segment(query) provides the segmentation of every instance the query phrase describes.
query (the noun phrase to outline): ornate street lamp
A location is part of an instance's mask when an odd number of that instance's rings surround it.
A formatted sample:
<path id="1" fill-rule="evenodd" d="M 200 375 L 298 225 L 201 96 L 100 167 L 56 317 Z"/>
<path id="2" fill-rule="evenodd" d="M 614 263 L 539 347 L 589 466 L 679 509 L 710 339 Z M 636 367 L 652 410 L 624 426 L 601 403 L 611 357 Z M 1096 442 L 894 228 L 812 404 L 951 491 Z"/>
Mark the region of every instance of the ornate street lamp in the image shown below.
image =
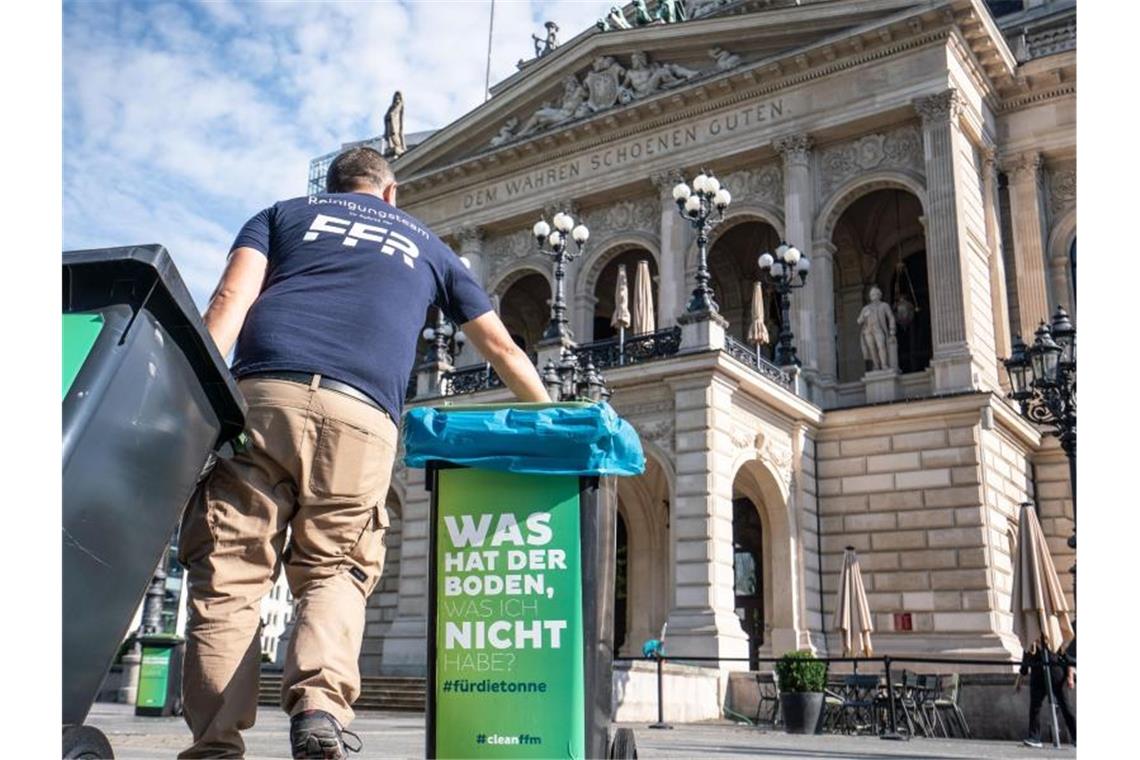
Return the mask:
<path id="1" fill-rule="evenodd" d="M 1075 548 L 1077 501 L 1076 476 L 1076 332 L 1066 311 L 1059 305 L 1052 318 L 1051 326 L 1042 322 L 1036 332 L 1033 344 L 1027 347 L 1019 336 L 1015 336 L 1010 357 L 1003 361 L 1009 377 L 1011 388 L 1010 398 L 1018 402 L 1022 416 L 1035 423 L 1053 428 L 1052 434 L 1058 438 L 1069 461 L 1073 508 L 1073 534 L 1068 540 L 1069 547 Z"/>
<path id="2" fill-rule="evenodd" d="M 712 172 L 702 169 L 700 174 L 694 179 L 691 187 L 683 181 L 674 186 L 672 193 L 680 213 L 697 232 L 699 257 L 696 278 L 697 283 L 686 309 L 689 313 L 711 312 L 718 313 L 719 309 L 712 289 L 709 284 L 711 279 L 707 261 L 708 234 L 715 221 L 719 220 L 731 202 L 731 195 L 727 189 L 722 187 Z"/>
<path id="3" fill-rule="evenodd" d="M 577 355 L 563 347 L 560 360 L 557 364 L 548 359 L 541 376 L 542 381 L 553 401 L 557 402 L 574 401 L 588 401 L 592 402 L 607 401 L 611 396 L 611 392 L 606 385 L 604 378 L 595 368 L 591 359 L 587 357 L 585 367 L 580 365 Z"/>
<path id="4" fill-rule="evenodd" d="M 564 212 L 558 212 L 552 219 L 554 230 L 543 218 L 535 224 L 532 231 L 537 242 L 540 253 L 551 256 L 554 260 L 555 296 L 552 306 L 550 322 L 543 336 L 543 340 L 561 339 L 566 340 L 573 338 L 566 318 L 566 306 L 564 288 L 565 264 L 581 255 L 583 247 L 589 236 L 589 230 L 585 225 L 579 224 L 575 226 L 573 218 Z M 568 247 L 568 238 L 572 238 L 577 248 L 571 251 Z"/>
<path id="5" fill-rule="evenodd" d="M 434 324 L 424 328 L 421 334 L 423 339 L 431 344 L 426 356 L 426 361 L 454 365 L 454 358 L 460 354 L 467 339 L 463 331 L 455 326 L 445 315 L 442 309 L 435 307 L 436 316 Z"/>
<path id="6" fill-rule="evenodd" d="M 776 364 L 780 366 L 799 365 L 790 322 L 790 294 L 793 289 L 804 287 L 810 270 L 810 260 L 796 248 L 781 241 L 774 254 L 766 252 L 759 257 L 758 263 L 764 280 L 775 289 L 779 297 L 781 316 L 781 321 L 776 354 Z"/>

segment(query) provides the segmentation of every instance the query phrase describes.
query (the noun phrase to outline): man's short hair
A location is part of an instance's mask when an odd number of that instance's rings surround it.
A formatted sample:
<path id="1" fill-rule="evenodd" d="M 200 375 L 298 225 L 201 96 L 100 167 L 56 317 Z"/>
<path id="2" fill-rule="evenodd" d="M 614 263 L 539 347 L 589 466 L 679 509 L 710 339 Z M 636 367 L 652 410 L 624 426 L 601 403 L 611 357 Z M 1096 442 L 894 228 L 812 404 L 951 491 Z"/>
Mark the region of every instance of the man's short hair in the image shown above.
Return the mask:
<path id="1" fill-rule="evenodd" d="M 380 192 L 395 181 L 395 177 L 388 163 L 377 150 L 367 147 L 355 147 L 347 150 L 337 156 L 328 168 L 326 179 L 326 191 L 332 193 L 349 192 L 367 184 L 373 184 Z"/>

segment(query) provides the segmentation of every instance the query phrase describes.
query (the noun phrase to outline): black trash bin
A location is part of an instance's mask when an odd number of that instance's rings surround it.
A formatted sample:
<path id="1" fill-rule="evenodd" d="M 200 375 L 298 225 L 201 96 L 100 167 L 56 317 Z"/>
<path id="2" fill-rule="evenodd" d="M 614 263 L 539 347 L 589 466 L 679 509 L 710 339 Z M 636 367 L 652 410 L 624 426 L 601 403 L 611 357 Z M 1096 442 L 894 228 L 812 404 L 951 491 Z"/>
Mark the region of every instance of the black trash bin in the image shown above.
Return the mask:
<path id="1" fill-rule="evenodd" d="M 243 430 L 245 405 L 225 363 L 198 316 L 194 303 L 163 246 L 151 245 L 63 253 L 63 330 L 62 473 L 63 501 L 63 685 L 62 713 L 66 750 L 79 736 L 92 736 L 89 728 L 79 731 L 153 573 L 213 451 Z"/>

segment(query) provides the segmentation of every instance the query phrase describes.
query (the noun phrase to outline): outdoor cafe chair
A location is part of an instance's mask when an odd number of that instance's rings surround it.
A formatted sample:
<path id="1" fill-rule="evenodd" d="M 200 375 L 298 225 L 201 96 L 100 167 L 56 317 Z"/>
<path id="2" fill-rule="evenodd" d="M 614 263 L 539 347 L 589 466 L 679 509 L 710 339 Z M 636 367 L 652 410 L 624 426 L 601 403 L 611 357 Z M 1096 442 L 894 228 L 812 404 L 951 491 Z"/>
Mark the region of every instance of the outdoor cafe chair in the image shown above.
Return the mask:
<path id="1" fill-rule="evenodd" d="M 911 735 L 916 735 L 916 728 L 922 731 L 923 735 L 929 738 L 932 734 L 919 705 L 922 699 L 923 689 L 917 676 L 903 670 L 903 681 L 898 692 L 897 704 L 901 709 Z"/>
<path id="2" fill-rule="evenodd" d="M 961 679 L 958 673 L 948 675 L 949 684 L 947 689 L 935 698 L 934 703 L 936 713 L 940 716 L 944 713 L 946 717 L 946 723 L 950 729 L 947 734 L 956 733 L 963 738 L 969 739 L 971 736 L 967 722 L 958 702 L 960 694 Z"/>
<path id="3" fill-rule="evenodd" d="M 775 726 L 779 717 L 780 695 L 777 674 L 773 671 L 756 673 L 756 681 L 758 686 L 759 696 L 754 723 L 758 724 L 763 721 Z"/>
<path id="4" fill-rule="evenodd" d="M 833 709 L 836 716 L 835 724 L 842 724 L 843 730 L 848 733 L 856 733 L 867 730 L 878 731 L 878 715 L 882 702 L 879 693 L 879 676 L 853 674 L 844 676 L 841 691 L 833 695 L 831 699 L 840 699 Z M 830 698 L 825 694 L 825 703 Z"/>

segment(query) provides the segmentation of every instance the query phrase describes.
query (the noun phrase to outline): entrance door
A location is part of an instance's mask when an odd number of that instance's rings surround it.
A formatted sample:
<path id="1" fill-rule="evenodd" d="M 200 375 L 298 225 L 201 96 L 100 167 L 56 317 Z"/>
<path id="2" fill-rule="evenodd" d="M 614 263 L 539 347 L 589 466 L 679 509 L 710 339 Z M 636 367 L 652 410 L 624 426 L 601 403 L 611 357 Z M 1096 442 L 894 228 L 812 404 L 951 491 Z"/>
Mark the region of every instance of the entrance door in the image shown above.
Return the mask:
<path id="1" fill-rule="evenodd" d="M 614 643 L 613 648 L 614 654 L 618 654 L 624 645 L 627 635 L 628 562 L 628 536 L 624 519 L 620 512 L 617 516 L 616 545 L 615 579 L 613 618 Z"/>
<path id="2" fill-rule="evenodd" d="M 759 670 L 759 649 L 764 643 L 764 623 L 762 557 L 762 528 L 757 508 L 747 497 L 733 500 L 734 514 L 733 524 L 735 608 L 743 628 L 749 639 L 750 670 Z"/>

